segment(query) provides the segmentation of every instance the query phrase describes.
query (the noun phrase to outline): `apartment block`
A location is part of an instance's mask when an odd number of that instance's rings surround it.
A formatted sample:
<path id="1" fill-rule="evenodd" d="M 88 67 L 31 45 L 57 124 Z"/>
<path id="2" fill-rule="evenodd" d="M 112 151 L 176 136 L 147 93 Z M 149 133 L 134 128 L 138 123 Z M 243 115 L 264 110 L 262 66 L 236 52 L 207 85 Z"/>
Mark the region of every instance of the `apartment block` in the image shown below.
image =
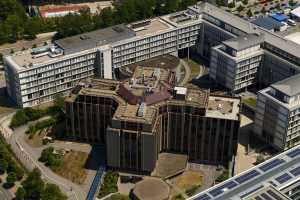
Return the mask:
<path id="1" fill-rule="evenodd" d="M 255 119 L 255 123 L 254 132 L 261 137 L 271 144 L 276 148 L 281 150 L 285 150 L 297 145 L 300 144 L 300 128 L 299 124 L 300 114 L 300 102 L 299 100 L 300 90 L 299 86 L 300 82 L 300 75 L 296 75 L 289 78 L 283 80 L 271 85 L 271 86 L 262 90 L 258 94 L 258 99 L 256 108 Z"/>
<path id="2" fill-rule="evenodd" d="M 164 68 L 141 67 L 137 66 L 134 71 L 132 78 L 122 81 L 94 79 L 76 88 L 66 100 L 67 132 L 70 139 L 101 143 L 106 145 L 107 159 L 108 166 L 119 169 L 146 172 L 151 172 L 154 168 L 160 152 L 169 152 L 186 154 L 192 162 L 197 162 L 215 164 L 227 163 L 236 153 L 240 120 L 239 113 L 240 99 L 222 96 L 213 96 L 206 91 L 191 87 L 175 87 L 175 74 L 172 70 Z"/>
<path id="3" fill-rule="evenodd" d="M 255 84 L 257 81 L 258 70 L 261 64 L 262 57 L 263 53 L 261 46 L 263 39 L 260 35 L 250 34 L 248 35 L 230 39 L 225 41 L 220 45 L 213 48 L 211 52 L 210 65 L 210 71 L 209 75 L 211 79 L 212 79 L 220 85 L 235 93 L 239 91 L 243 90 L 250 86 Z"/>
<path id="4" fill-rule="evenodd" d="M 254 200 L 298 200 L 300 196 L 300 147 L 299 145 L 274 157 L 233 177 L 202 192 L 198 193 L 187 199 L 190 200 Z"/>

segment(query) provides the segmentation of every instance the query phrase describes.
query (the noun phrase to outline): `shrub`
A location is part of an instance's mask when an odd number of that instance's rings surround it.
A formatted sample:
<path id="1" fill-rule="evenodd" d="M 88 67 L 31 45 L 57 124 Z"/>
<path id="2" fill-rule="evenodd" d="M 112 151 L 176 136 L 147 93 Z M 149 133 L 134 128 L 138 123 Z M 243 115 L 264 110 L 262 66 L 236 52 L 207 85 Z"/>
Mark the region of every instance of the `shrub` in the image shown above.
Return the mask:
<path id="1" fill-rule="evenodd" d="M 118 173 L 112 171 L 108 171 L 105 176 L 104 179 L 104 181 L 101 187 L 98 197 L 100 198 L 104 197 L 109 194 L 112 193 L 114 193 L 118 191 L 117 183 L 118 179 Z"/>

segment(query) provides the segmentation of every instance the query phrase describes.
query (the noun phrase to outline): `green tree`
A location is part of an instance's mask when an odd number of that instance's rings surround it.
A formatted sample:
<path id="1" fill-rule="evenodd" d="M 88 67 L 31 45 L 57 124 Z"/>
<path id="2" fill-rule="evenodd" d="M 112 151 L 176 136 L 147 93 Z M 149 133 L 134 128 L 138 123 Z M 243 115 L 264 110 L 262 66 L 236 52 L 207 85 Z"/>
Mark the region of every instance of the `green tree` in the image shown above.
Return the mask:
<path id="1" fill-rule="evenodd" d="M 238 12 L 240 12 L 244 10 L 244 7 L 241 5 L 239 5 L 237 9 Z"/>
<path id="2" fill-rule="evenodd" d="M 10 187 L 14 186 L 15 182 L 17 181 L 17 177 L 15 173 L 14 172 L 10 172 L 7 177 L 6 180 L 5 186 L 6 188 L 10 188 Z"/>
<path id="3" fill-rule="evenodd" d="M 48 160 L 48 159 L 52 153 L 53 153 L 54 149 L 53 147 L 49 147 L 43 150 L 39 159 L 39 161 L 43 162 L 47 162 Z"/>
<path id="4" fill-rule="evenodd" d="M 227 7 L 231 8 L 235 8 L 235 6 L 236 6 L 234 1 L 233 1 L 227 5 L 229 6 Z"/>
<path id="5" fill-rule="evenodd" d="M 253 15 L 252 11 L 251 10 L 250 8 L 247 12 L 247 16 L 250 17 L 254 16 Z"/>
<path id="6" fill-rule="evenodd" d="M 15 195 L 16 195 L 16 200 L 25 200 L 26 192 L 24 188 L 23 187 L 19 187 Z"/>
<path id="7" fill-rule="evenodd" d="M 66 200 L 67 198 L 61 191 L 57 185 L 51 184 L 46 184 L 45 189 L 42 194 L 41 196 L 41 200 Z"/>
<path id="8" fill-rule="evenodd" d="M 242 2 L 245 6 L 246 5 L 248 4 L 248 0 L 242 0 Z"/>
<path id="9" fill-rule="evenodd" d="M 5 159 L 1 159 L 0 162 L 0 174 L 6 173 L 4 172 L 6 171 L 8 167 L 8 163 Z"/>
<path id="10" fill-rule="evenodd" d="M 261 13 L 265 14 L 266 12 L 266 10 L 264 6 L 261 10 Z"/>
<path id="11" fill-rule="evenodd" d="M 0 64 L 4 63 L 3 62 L 3 55 L 4 54 L 0 53 Z M 1 27 L 0 26 L 0 28 L 1 28 Z"/>
<path id="12" fill-rule="evenodd" d="M 22 182 L 22 185 L 25 191 L 26 191 L 25 198 L 26 199 L 40 199 L 44 189 L 45 184 L 41 178 L 41 175 L 39 170 L 38 169 L 34 169 L 33 171 L 28 174 L 28 176 L 25 181 Z"/>

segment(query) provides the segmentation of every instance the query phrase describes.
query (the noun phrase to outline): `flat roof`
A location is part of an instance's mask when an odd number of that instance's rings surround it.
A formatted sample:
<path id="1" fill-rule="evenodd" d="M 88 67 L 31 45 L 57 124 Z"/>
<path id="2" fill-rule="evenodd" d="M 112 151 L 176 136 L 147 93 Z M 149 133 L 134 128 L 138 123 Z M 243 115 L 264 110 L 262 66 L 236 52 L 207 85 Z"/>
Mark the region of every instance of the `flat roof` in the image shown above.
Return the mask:
<path id="1" fill-rule="evenodd" d="M 279 29 L 282 25 L 281 23 L 277 21 L 270 17 L 260 17 L 252 21 L 252 23 L 265 29 L 270 30 Z"/>
<path id="2" fill-rule="evenodd" d="M 223 44 L 233 49 L 237 50 L 237 51 L 246 49 L 260 44 L 263 43 L 263 37 L 256 34 L 249 34 L 245 36 L 241 36 L 234 38 L 232 38 L 223 42 Z"/>
<path id="3" fill-rule="evenodd" d="M 165 22 L 161 20 L 157 17 L 155 18 L 147 21 L 150 23 L 146 23 L 144 26 L 137 28 L 132 28 L 133 30 L 136 34 L 136 36 L 144 36 L 156 33 L 167 30 L 173 28 Z M 137 23 L 139 22 L 134 22 Z"/>
<path id="4" fill-rule="evenodd" d="M 121 25 L 118 25 L 90 32 L 81 34 L 75 36 L 69 37 L 63 39 L 57 40 L 54 43 L 64 50 L 64 53 L 67 54 L 73 53 L 85 50 L 95 48 L 93 47 L 109 44 L 116 42 L 136 36 L 135 32 L 134 31 L 123 24 L 119 24 Z"/>
<path id="5" fill-rule="evenodd" d="M 264 38 L 266 42 L 298 58 L 300 58 L 300 56 L 299 45 L 291 41 L 286 39 L 281 36 L 274 33 L 258 26 L 252 23 L 232 14 L 221 9 L 211 4 L 207 3 L 202 3 L 202 2 L 195 5 L 190 7 L 190 8 L 199 12 L 203 12 L 216 18 L 246 33 L 260 33 L 264 34 Z"/>
<path id="6" fill-rule="evenodd" d="M 189 198 L 188 200 L 235 200 L 244 199 L 250 196 L 255 193 L 260 189 L 269 187 L 271 184 L 276 190 L 280 191 L 288 187 L 292 184 L 300 180 L 300 145 L 297 146 L 274 157 L 260 164 L 225 181 L 212 187 Z"/>
<path id="7" fill-rule="evenodd" d="M 227 119 L 238 120 L 239 118 L 240 104 L 240 100 L 239 98 L 235 98 L 223 96 L 215 96 L 211 95 L 208 99 L 208 104 L 206 112 L 206 116 L 208 117 L 219 118 L 223 118 Z"/>
<path id="8" fill-rule="evenodd" d="M 291 97 L 300 93 L 300 74 L 296 74 L 296 75 L 290 77 L 283 80 L 276 82 L 270 86 L 277 90 L 280 91 L 285 94 Z"/>

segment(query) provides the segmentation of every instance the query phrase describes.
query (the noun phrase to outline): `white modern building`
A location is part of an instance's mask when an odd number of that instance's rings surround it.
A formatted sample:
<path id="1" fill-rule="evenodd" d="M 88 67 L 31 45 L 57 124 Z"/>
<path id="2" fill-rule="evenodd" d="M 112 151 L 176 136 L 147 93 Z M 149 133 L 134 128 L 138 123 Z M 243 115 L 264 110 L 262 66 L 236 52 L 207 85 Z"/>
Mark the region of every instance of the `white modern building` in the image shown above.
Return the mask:
<path id="1" fill-rule="evenodd" d="M 247 89 L 248 86 L 255 85 L 258 68 L 260 67 L 263 54 L 263 50 L 261 46 L 263 42 L 263 37 L 255 34 L 251 34 L 230 39 L 222 42 L 222 44 L 212 48 L 210 62 L 210 71 L 209 75 L 211 79 L 215 80 L 215 82 L 235 93 L 244 89 Z"/>
<path id="2" fill-rule="evenodd" d="M 276 148 L 280 150 L 285 150 L 297 145 L 300 144 L 300 74 L 291 77 L 283 80 L 271 85 L 271 86 L 259 91 L 257 101 L 256 111 L 255 116 L 255 121 L 254 132 L 262 138 L 271 144 Z"/>
<path id="3" fill-rule="evenodd" d="M 300 56 L 299 45 L 229 13 L 208 3 L 200 3 L 188 8 L 187 10 L 126 25 L 119 25 L 59 40 L 48 46 L 16 53 L 4 58 L 8 91 L 11 98 L 21 107 L 28 107 L 51 101 L 57 93 L 67 93 L 78 81 L 95 75 L 104 78 L 115 78 L 115 72 L 120 67 L 161 55 L 167 54 L 178 55 L 179 50 L 187 52 L 191 49 L 195 50 L 202 57 L 212 63 L 211 77 L 215 79 L 217 83 L 226 87 L 233 92 L 243 89 L 257 82 L 261 86 L 266 86 L 294 75 L 300 72 Z M 222 62 L 221 57 L 225 59 L 228 65 L 223 64 L 224 68 L 215 65 Z M 230 71 L 235 72 L 229 77 Z M 229 73 L 222 73 L 225 69 Z M 231 53 L 226 50 L 233 49 Z M 249 37 L 249 41 L 244 39 Z"/>

